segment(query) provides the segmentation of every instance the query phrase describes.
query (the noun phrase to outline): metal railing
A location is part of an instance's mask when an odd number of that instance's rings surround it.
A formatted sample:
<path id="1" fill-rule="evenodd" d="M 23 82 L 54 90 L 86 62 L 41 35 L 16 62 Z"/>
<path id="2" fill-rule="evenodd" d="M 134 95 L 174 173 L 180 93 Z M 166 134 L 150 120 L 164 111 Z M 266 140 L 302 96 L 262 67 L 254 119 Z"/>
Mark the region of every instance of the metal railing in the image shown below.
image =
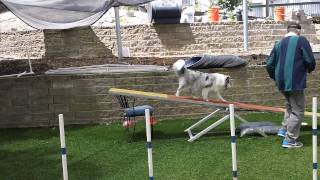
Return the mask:
<path id="1" fill-rule="evenodd" d="M 275 7 L 284 6 L 286 10 L 286 11 L 291 10 L 300 10 L 300 9 L 304 10 L 305 14 L 311 16 L 315 17 L 316 16 L 320 16 L 320 2 L 295 2 L 291 3 L 283 3 L 269 4 L 269 16 L 274 16 L 274 9 Z M 251 5 L 248 7 L 252 10 L 249 11 L 249 16 L 260 17 L 266 17 L 266 5 L 264 4 L 258 5 Z"/>

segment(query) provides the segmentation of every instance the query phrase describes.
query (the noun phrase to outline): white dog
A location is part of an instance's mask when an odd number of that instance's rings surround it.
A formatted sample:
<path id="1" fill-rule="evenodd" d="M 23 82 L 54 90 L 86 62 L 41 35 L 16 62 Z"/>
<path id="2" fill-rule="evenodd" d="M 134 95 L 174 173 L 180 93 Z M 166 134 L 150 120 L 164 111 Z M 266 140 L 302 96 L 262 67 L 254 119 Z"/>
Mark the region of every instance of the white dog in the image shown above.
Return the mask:
<path id="1" fill-rule="evenodd" d="M 226 90 L 227 88 L 231 87 L 230 76 L 224 75 L 225 74 L 213 73 L 205 73 L 197 71 L 190 70 L 185 67 L 185 61 L 183 60 L 177 60 L 173 65 L 173 71 L 175 72 L 179 79 L 179 86 L 176 93 L 176 96 L 179 96 L 181 91 L 186 88 L 190 88 L 193 93 L 201 92 L 203 99 L 208 100 L 208 95 L 211 91 L 215 92 L 219 99 L 225 101 L 222 96 L 221 97 L 220 91 Z"/>

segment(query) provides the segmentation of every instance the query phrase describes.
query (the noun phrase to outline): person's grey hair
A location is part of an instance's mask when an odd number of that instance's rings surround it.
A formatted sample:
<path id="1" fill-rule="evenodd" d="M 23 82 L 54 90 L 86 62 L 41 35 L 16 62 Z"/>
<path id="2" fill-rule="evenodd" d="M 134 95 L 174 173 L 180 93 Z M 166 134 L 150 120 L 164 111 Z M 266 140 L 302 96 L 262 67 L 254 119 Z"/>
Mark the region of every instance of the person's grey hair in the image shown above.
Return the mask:
<path id="1" fill-rule="evenodd" d="M 300 34 L 301 33 L 301 29 L 292 28 L 288 28 L 287 31 L 288 32 L 293 32 L 297 34 Z"/>
<path id="2" fill-rule="evenodd" d="M 300 34 L 301 30 L 301 25 L 298 23 L 293 22 L 289 24 L 287 28 L 287 32 L 293 32 L 299 34 Z"/>

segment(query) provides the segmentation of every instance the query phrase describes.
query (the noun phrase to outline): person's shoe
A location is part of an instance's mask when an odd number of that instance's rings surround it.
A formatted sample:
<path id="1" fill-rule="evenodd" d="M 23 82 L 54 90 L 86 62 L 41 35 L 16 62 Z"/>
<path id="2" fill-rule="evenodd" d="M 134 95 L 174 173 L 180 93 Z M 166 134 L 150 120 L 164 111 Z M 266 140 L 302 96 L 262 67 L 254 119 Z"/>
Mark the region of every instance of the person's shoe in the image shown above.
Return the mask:
<path id="1" fill-rule="evenodd" d="M 291 141 L 291 142 L 287 140 L 283 140 L 282 145 L 282 147 L 287 148 L 299 148 L 303 147 L 303 144 L 301 142 L 295 141 Z"/>
<path id="2" fill-rule="evenodd" d="M 280 129 L 277 134 L 279 137 L 285 137 L 286 133 L 287 132 L 283 129 Z"/>

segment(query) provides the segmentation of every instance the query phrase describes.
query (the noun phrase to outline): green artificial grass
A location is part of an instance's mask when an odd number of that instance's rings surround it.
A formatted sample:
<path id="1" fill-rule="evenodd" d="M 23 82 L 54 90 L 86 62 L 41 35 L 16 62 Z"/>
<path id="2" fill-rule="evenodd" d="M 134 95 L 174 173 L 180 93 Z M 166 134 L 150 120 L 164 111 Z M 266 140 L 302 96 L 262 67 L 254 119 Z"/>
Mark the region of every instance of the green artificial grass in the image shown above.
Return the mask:
<path id="1" fill-rule="evenodd" d="M 137 122 L 135 137 L 131 140 L 130 134 L 127 134 L 120 124 L 87 126 L 69 126 L 65 128 L 69 177 L 72 180 L 93 180 L 97 179 L 106 180 L 139 180 L 148 179 L 147 154 L 145 143 L 144 121 Z M 154 174 L 155 179 L 164 180 L 228 180 L 232 178 L 231 151 L 229 125 L 228 120 L 212 132 L 191 143 L 187 141 L 188 137 L 183 131 L 198 120 L 185 119 L 161 121 L 154 127 L 153 146 Z M 30 128 L 28 129 L 0 129 L 0 179 L 9 180 L 55 180 L 62 179 L 62 171 L 60 151 L 59 128 Z M 302 128 L 300 140 L 304 143 L 304 147 L 299 149 L 281 149 L 281 139 L 276 136 L 270 136 L 266 138 L 258 136 L 248 136 L 237 138 L 237 151 L 238 173 L 239 179 L 251 180 L 269 180 L 282 179 L 299 180 L 312 178 L 312 155 L 311 118 L 306 120 L 310 125 Z M 254 113 L 241 116 L 251 122 L 262 121 L 271 121 L 280 124 L 282 118 L 281 114 L 263 113 Z"/>

